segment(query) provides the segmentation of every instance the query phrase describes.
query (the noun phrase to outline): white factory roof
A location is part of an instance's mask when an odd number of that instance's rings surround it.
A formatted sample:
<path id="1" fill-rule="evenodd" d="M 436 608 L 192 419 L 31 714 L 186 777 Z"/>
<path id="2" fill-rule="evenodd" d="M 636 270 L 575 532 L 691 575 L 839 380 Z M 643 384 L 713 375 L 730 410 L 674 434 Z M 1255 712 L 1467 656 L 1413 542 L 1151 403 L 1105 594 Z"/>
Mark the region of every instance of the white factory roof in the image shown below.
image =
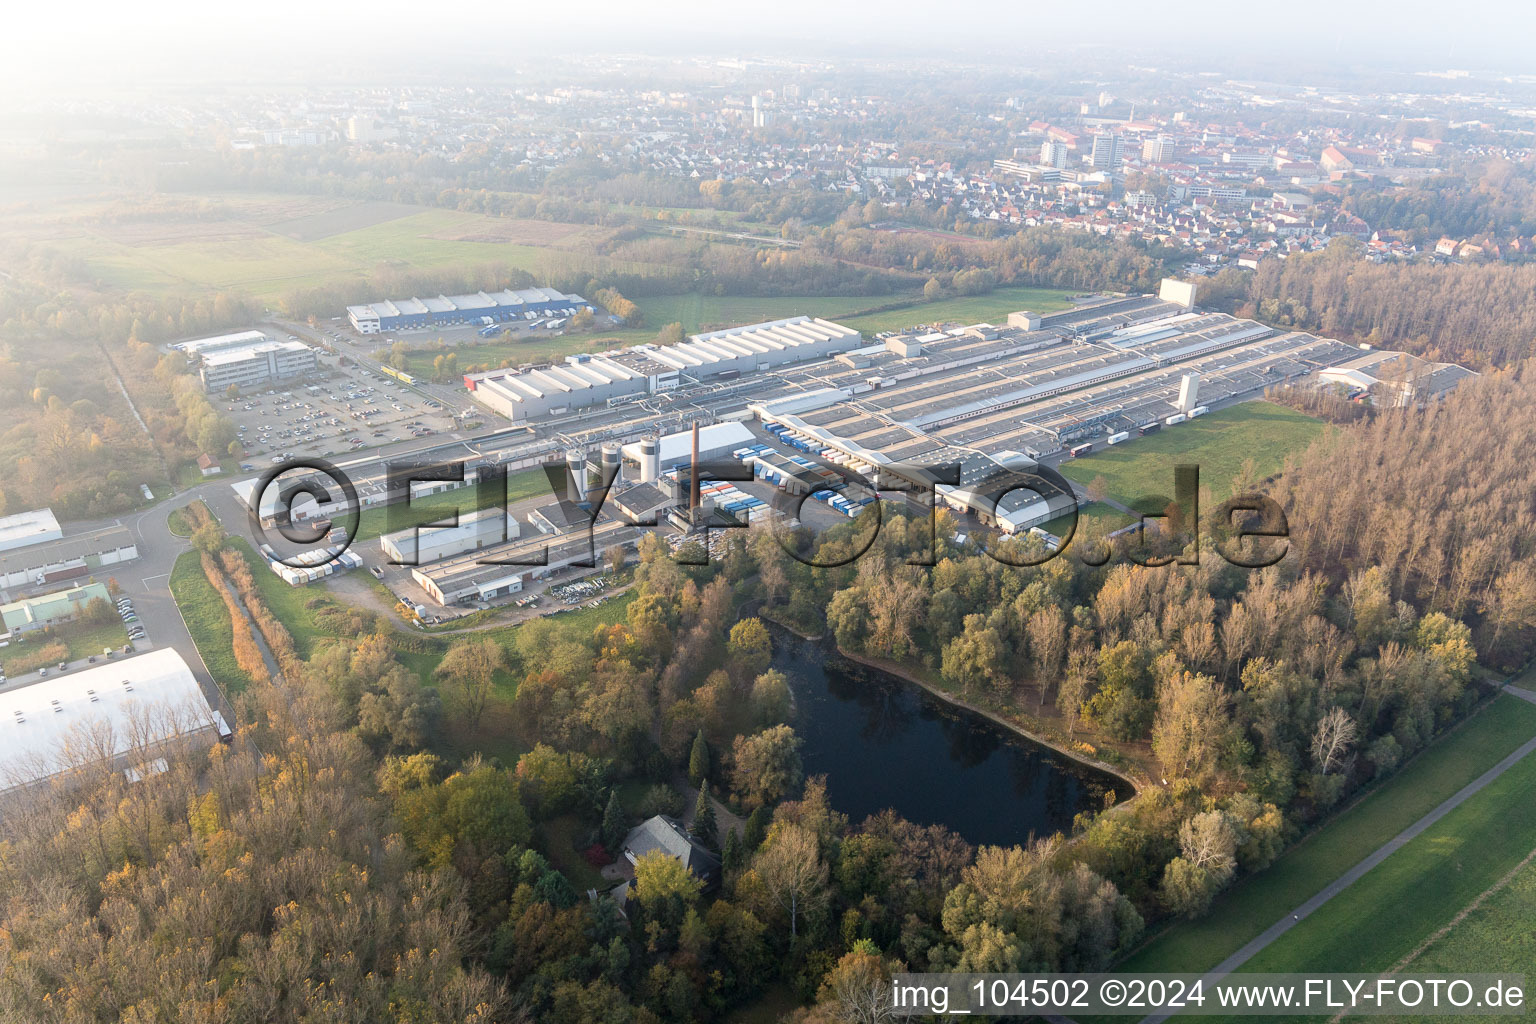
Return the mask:
<path id="1" fill-rule="evenodd" d="M 424 546 L 429 551 L 440 545 L 449 545 L 467 541 L 479 541 L 484 545 L 504 543 L 509 539 L 516 540 L 520 534 L 520 527 L 514 515 L 499 506 L 461 514 L 456 525 L 432 526 L 428 525 L 414 526 L 384 535 L 380 538 L 382 548 L 393 557 L 403 557 L 414 564 Z M 498 516 L 503 518 L 505 525 L 498 525 Z"/>
<path id="2" fill-rule="evenodd" d="M 257 354 L 264 354 L 270 352 L 301 352 L 309 350 L 309 346 L 297 341 L 269 341 L 261 340 L 252 344 L 224 349 L 206 355 L 203 359 L 204 365 L 212 367 L 232 363 L 242 362 Z"/>
<path id="3" fill-rule="evenodd" d="M 752 444 L 755 438 L 750 429 L 737 421 L 727 421 L 700 427 L 700 452 L 717 451 L 725 447 Z M 660 438 L 658 453 L 660 463 L 689 458 L 692 444 L 691 430 L 665 435 Z M 636 461 L 640 456 L 640 442 L 631 442 L 623 446 L 623 455 Z"/>
<path id="4" fill-rule="evenodd" d="M 189 355 L 251 345 L 259 344 L 267 340 L 267 335 L 260 331 L 253 330 L 221 335 L 174 344 L 172 348 L 181 350 Z"/>
<path id="5" fill-rule="evenodd" d="M 348 313 L 362 318 L 407 315 L 419 315 L 427 312 L 444 313 L 460 310 L 481 310 L 502 307 L 519 307 L 534 303 L 557 302 L 586 303 L 580 295 L 563 293 L 546 286 L 523 289 L 510 289 L 491 293 L 483 292 L 451 296 L 441 295 L 435 297 L 386 300 L 347 307 Z"/>
<path id="6" fill-rule="evenodd" d="M 671 346 L 644 345 L 602 353 L 571 355 L 561 364 L 526 370 L 506 369 L 475 376 L 476 387 L 518 404 L 534 399 L 556 399 L 592 388 L 651 375 L 662 377 L 682 372 L 701 377 L 714 372 L 715 368 L 744 358 L 767 355 L 840 340 L 856 346 L 861 336 L 856 330 L 805 315 L 696 335 L 690 340 Z M 767 362 L 782 363 L 782 358 Z"/>
<path id="7" fill-rule="evenodd" d="M 750 355 L 786 350 L 839 338 L 857 341 L 860 336 L 856 330 L 821 319 L 802 315 L 758 324 L 693 335 L 688 341 L 672 346 L 646 348 L 647 355 L 680 371 Z"/>
<path id="8" fill-rule="evenodd" d="M 826 387 L 754 404 L 748 408 L 760 418 L 766 420 L 781 416 L 813 411 L 836 405 L 851 397 L 851 392 L 843 388 Z"/>
<path id="9" fill-rule="evenodd" d="M 61 528 L 52 510 L 45 508 L 12 515 L 0 518 L 0 552 L 63 538 Z"/>
<path id="10" fill-rule="evenodd" d="M 0 791 L 48 778 L 76 764 L 116 756 L 178 736 L 194 733 L 214 725 L 214 712 L 181 655 L 169 647 L 43 680 L 0 694 Z"/>

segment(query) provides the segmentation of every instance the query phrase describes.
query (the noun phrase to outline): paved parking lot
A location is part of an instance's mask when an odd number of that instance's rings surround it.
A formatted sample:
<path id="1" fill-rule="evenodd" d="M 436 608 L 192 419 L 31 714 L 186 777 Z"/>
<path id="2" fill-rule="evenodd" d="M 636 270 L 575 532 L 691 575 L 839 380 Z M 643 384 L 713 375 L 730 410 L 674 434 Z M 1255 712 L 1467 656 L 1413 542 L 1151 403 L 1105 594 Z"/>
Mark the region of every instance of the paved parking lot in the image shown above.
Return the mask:
<path id="1" fill-rule="evenodd" d="M 93 652 L 86 657 L 48 665 L 36 671 L 8 676 L 0 675 L 0 692 L 8 691 L 47 678 L 51 678 L 113 659 L 153 649 L 153 645 L 133 599 L 125 594 L 112 600 L 129 633 L 129 644 Z M 24 636 L 10 641 L 11 645 L 27 643 Z M 45 637 L 39 637 L 34 641 L 42 645 L 51 641 Z"/>
<path id="2" fill-rule="evenodd" d="M 454 428 L 451 412 L 391 378 L 356 367 L 323 364 L 329 375 L 323 380 L 296 381 L 224 402 L 226 413 L 234 420 L 250 465 L 281 456 L 314 456 L 336 454 L 415 438 L 424 439 Z"/>

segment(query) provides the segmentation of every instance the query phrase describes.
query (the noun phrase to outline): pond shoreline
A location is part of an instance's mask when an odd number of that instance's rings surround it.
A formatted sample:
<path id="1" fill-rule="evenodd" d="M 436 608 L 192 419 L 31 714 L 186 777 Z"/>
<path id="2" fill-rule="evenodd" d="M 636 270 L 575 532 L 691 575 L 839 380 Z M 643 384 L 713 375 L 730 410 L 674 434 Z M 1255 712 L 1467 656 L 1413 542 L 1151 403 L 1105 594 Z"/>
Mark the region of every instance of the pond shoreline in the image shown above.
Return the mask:
<path id="1" fill-rule="evenodd" d="M 842 656 L 855 663 L 893 676 L 913 685 L 953 706 L 984 718 L 1030 742 L 1054 751 L 1074 761 L 1109 775 L 1125 783 L 1132 790 L 1132 800 L 1152 784 L 1148 780 L 1135 778 L 1118 768 L 1100 760 L 1088 757 L 1055 740 L 1037 735 L 997 712 L 975 704 L 937 687 L 896 663 L 850 652 L 833 642 L 832 647 Z M 818 640 L 818 637 L 801 637 L 810 640 Z"/>

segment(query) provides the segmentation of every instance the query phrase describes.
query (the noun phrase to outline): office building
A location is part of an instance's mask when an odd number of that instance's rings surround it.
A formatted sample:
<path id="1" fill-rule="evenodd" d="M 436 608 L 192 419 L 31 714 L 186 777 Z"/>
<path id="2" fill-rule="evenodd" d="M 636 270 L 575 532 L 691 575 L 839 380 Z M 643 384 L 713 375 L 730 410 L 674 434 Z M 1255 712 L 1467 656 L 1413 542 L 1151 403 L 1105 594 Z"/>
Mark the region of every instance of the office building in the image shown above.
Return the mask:
<path id="1" fill-rule="evenodd" d="M 1090 162 L 1095 169 L 1111 171 L 1118 169 L 1122 161 L 1122 139 L 1118 134 L 1106 132 L 1094 136 L 1090 157 Z"/>
<path id="2" fill-rule="evenodd" d="M 292 341 L 273 341 L 244 347 L 227 349 L 202 356 L 199 371 L 204 389 L 210 393 L 225 391 L 231 384 L 242 390 L 312 373 L 319 365 L 316 351 L 302 342 Z"/>
<path id="3" fill-rule="evenodd" d="M 1171 137 L 1164 135 L 1158 135 L 1143 142 L 1141 154 L 1142 162 L 1150 164 L 1161 164 L 1173 162 L 1176 156 L 1176 148 Z"/>

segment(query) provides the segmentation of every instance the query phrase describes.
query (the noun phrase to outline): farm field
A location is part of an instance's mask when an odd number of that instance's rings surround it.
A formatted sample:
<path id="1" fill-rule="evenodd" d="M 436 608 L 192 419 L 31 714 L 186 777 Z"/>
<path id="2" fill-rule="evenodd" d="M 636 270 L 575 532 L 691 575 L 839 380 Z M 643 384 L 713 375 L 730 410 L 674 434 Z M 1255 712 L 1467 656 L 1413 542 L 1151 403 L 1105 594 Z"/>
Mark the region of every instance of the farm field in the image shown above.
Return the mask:
<path id="1" fill-rule="evenodd" d="M 1254 461 L 1258 481 L 1280 470 L 1286 457 L 1302 450 L 1325 431 L 1325 424 L 1315 418 L 1266 401 L 1251 401 L 1228 407 L 1162 431 L 1060 463 L 1060 471 L 1069 479 L 1084 486 L 1101 477 L 1106 495 L 1133 507 L 1136 500 L 1146 496 L 1172 497 L 1175 465 L 1192 462 L 1200 467 L 1200 482 L 1220 501 L 1231 495 L 1231 483 L 1248 458 Z"/>
<path id="2" fill-rule="evenodd" d="M 1287 851 L 1269 869 L 1244 879 L 1217 898 L 1206 917 L 1173 925 L 1116 967 L 1123 972 L 1206 971 L 1488 769 L 1536 733 L 1536 707 L 1505 693 L 1431 746 L 1379 786 Z M 1254 971 L 1299 933 L 1317 936 L 1310 929 L 1328 920 L 1343 928 L 1348 922 L 1334 915 L 1334 908 L 1415 846 L 1443 833 L 1455 821 L 1467 828 L 1480 827 L 1481 816 L 1465 819 L 1461 814 L 1513 778 L 1536 769 L 1536 762 L 1528 759 L 1341 894 L 1245 967 Z M 1377 896 L 1376 910 L 1366 917 L 1375 928 L 1386 906 L 1407 914 L 1438 913 L 1436 900 L 1417 890 L 1413 899 Z M 1493 874 L 1496 880 L 1536 843 L 1535 820 L 1522 850 Z M 1433 840 L 1426 846 L 1459 850 L 1461 843 Z M 1327 970 L 1352 970 L 1341 962 L 1329 962 Z M 1489 847 L 1489 861 L 1497 861 L 1498 844 Z M 1305 970 L 1299 962 L 1281 970 Z M 1428 935 L 1420 930 L 1414 944 Z M 1366 941 L 1357 933 L 1355 943 Z"/>
<path id="3" fill-rule="evenodd" d="M 148 203 L 135 198 L 100 196 L 79 198 L 49 219 L 19 215 L 3 219 L 4 228 L 82 259 L 105 286 L 148 291 L 223 290 L 269 300 L 290 292 L 372 272 L 382 265 L 420 269 L 453 265 L 502 264 L 529 269 L 542 260 L 574 258 L 596 228 L 584 225 L 506 218 L 402 204 L 304 196 L 227 194 L 193 197 L 170 194 Z"/>
<path id="4" fill-rule="evenodd" d="M 533 246 L 486 241 L 459 241 L 451 236 L 470 233 L 479 222 L 493 219 L 445 210 L 430 210 L 309 241 L 264 231 L 232 238 L 196 237 L 131 245 L 88 230 L 52 243 L 65 252 L 81 258 L 110 286 L 149 291 L 172 291 L 187 288 L 235 292 L 269 300 L 296 289 L 314 287 L 348 276 L 362 275 L 382 264 L 426 268 L 455 264 L 501 263 L 527 268 L 543 253 Z"/>

